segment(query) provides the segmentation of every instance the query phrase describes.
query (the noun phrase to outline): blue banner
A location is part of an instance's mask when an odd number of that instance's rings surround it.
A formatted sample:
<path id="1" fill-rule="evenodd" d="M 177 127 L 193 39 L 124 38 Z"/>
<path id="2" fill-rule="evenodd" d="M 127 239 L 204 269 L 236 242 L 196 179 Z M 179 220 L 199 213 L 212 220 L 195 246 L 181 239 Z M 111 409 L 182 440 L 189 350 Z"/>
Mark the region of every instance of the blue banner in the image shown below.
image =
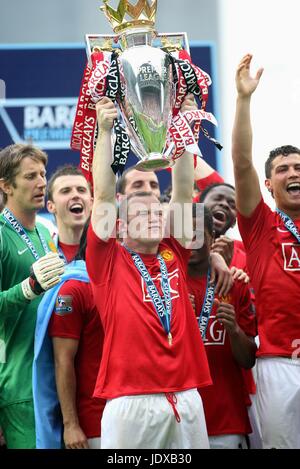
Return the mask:
<path id="1" fill-rule="evenodd" d="M 86 61 L 86 54 L 84 46 L 80 44 L 42 44 L 28 45 L 0 45 L 0 81 L 1 85 L 0 102 L 0 144 L 2 148 L 12 143 L 29 142 L 45 150 L 49 156 L 49 162 L 47 170 L 47 177 L 60 165 L 68 163 L 79 164 L 79 153 L 70 150 L 70 139 L 82 75 Z M 193 62 L 200 67 L 210 75 L 213 83 L 209 90 L 209 99 L 206 110 L 213 113 L 218 119 L 217 106 L 216 83 L 216 74 L 214 68 L 214 49 L 212 44 L 191 43 L 191 54 Z M 205 160 L 215 168 L 218 168 L 216 148 L 201 134 L 199 145 Z M 158 173 L 162 190 L 169 184 L 170 180 L 169 172 L 162 171 Z M 205 126 L 211 135 L 219 139 L 214 126 L 209 123 L 205 122 Z M 137 161 L 135 155 L 131 155 L 126 165 L 131 166 Z"/>

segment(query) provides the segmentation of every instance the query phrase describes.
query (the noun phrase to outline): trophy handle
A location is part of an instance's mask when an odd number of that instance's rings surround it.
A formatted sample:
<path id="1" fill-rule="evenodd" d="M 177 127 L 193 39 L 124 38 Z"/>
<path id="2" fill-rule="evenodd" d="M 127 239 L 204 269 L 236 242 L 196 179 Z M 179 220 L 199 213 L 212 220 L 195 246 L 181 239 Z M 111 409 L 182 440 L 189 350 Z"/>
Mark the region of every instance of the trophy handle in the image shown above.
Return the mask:
<path id="1" fill-rule="evenodd" d="M 90 66 L 92 65 L 91 56 L 93 52 L 107 51 L 110 52 L 117 50 L 122 51 L 122 47 L 120 37 L 113 34 L 85 34 L 86 51 L 88 60 Z M 186 50 L 190 55 L 190 50 L 187 32 L 178 32 L 176 33 L 159 33 L 155 35 L 152 43 L 152 47 L 159 48 L 166 52 L 175 52 L 181 50 Z"/>

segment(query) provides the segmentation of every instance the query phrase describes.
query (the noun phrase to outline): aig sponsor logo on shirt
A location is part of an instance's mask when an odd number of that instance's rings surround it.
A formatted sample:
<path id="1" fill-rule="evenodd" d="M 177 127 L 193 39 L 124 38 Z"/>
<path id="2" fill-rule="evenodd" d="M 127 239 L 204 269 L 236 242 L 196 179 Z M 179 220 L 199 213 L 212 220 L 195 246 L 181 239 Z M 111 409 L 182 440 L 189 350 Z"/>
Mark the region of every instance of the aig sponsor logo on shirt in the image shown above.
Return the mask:
<path id="1" fill-rule="evenodd" d="M 282 248 L 284 263 L 284 270 L 287 271 L 300 271 L 300 246 L 299 244 L 287 243 L 282 243 Z"/>
<path id="2" fill-rule="evenodd" d="M 179 273 L 179 269 L 175 269 L 174 271 L 168 273 L 168 277 L 170 286 L 170 292 L 171 298 L 172 300 L 179 297 L 178 286 Z M 142 280 L 141 278 L 142 282 L 143 302 L 152 302 L 152 300 L 147 290 L 146 284 L 145 283 L 143 279 Z M 159 273 L 156 277 L 152 277 L 153 282 L 157 285 L 159 281 L 160 284 L 161 282 L 161 274 Z"/>
<path id="3" fill-rule="evenodd" d="M 209 321 L 208 328 L 207 326 L 205 337 L 203 340 L 205 346 L 212 345 L 224 345 L 225 341 L 226 331 L 223 325 L 217 320 L 216 315 L 211 315 Z"/>

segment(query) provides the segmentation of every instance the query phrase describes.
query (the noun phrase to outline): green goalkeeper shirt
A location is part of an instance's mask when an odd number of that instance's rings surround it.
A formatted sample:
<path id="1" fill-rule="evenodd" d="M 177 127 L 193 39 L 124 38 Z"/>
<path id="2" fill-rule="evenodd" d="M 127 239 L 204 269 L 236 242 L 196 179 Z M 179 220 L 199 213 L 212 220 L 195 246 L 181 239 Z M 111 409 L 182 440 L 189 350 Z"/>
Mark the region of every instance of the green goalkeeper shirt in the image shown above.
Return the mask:
<path id="1" fill-rule="evenodd" d="M 34 338 L 37 310 L 41 296 L 32 301 L 26 300 L 22 292 L 21 282 L 29 276 L 30 267 L 36 260 L 24 241 L 7 222 L 1 213 L 0 218 L 0 408 L 16 403 L 32 400 L 32 367 L 34 352 Z M 25 230 L 40 257 L 44 256 L 45 252 L 37 230 Z M 47 229 L 41 224 L 36 225 L 50 250 L 56 250 Z"/>

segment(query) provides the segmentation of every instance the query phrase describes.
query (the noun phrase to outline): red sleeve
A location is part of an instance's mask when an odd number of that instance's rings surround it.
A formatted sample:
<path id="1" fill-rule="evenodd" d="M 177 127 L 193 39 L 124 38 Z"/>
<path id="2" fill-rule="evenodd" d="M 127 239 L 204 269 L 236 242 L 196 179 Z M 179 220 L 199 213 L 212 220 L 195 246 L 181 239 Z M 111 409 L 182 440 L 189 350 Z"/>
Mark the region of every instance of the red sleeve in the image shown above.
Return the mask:
<path id="1" fill-rule="evenodd" d="M 269 220 L 273 218 L 274 214 L 268 205 L 267 206 L 262 198 L 260 202 L 250 217 L 245 217 L 238 212 L 237 216 L 239 229 L 246 251 L 250 252 L 258 246 L 260 245 L 261 241 L 265 235 L 269 233 L 268 226 L 270 226 Z"/>
<path id="2" fill-rule="evenodd" d="M 84 308 L 87 308 L 84 292 L 81 288 L 83 283 L 76 280 L 69 280 L 63 284 L 59 291 L 56 301 L 54 310 L 49 323 L 48 330 L 49 336 L 54 337 L 71 338 L 80 340 L 81 331 L 83 326 L 84 314 Z"/>
<path id="3" fill-rule="evenodd" d="M 233 256 L 230 265 L 230 267 L 236 267 L 245 271 L 246 267 L 247 269 L 246 260 L 246 255 L 245 250 L 242 250 L 236 246 L 236 241 L 234 241 L 234 247 Z"/>
<path id="4" fill-rule="evenodd" d="M 88 275 L 93 283 L 99 285 L 103 283 L 107 283 L 110 279 L 115 257 L 119 248 L 119 244 L 115 238 L 111 238 L 107 241 L 101 240 L 94 232 L 91 223 L 88 228 L 87 237 L 86 262 Z"/>
<path id="5" fill-rule="evenodd" d="M 245 252 L 245 248 L 243 242 L 240 240 L 234 240 L 234 243 L 237 248 L 244 252 Z"/>
<path id="6" fill-rule="evenodd" d="M 256 322 L 255 309 L 253 304 L 251 300 L 251 294 L 248 286 L 242 282 L 236 281 L 234 285 L 236 299 L 235 304 L 237 321 L 242 330 L 246 333 L 245 334 L 251 337 L 255 337 L 257 334 Z"/>
<path id="7" fill-rule="evenodd" d="M 214 171 L 213 173 L 208 176 L 204 178 L 202 178 L 196 181 L 197 186 L 201 192 L 207 187 L 213 184 L 218 183 L 224 183 L 224 179 L 220 176 L 218 172 Z"/>

